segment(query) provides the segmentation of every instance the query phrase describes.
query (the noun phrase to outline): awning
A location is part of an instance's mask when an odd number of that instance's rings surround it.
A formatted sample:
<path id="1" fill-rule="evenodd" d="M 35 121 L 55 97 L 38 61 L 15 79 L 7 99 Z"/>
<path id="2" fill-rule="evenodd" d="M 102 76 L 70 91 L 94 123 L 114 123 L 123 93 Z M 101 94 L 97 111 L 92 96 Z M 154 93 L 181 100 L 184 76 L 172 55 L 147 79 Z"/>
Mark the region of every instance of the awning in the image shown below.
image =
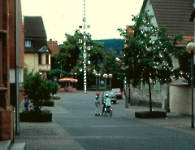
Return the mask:
<path id="1" fill-rule="evenodd" d="M 61 82 L 78 82 L 78 80 L 73 78 L 71 78 L 65 77 L 67 78 L 62 78 L 57 81 Z"/>

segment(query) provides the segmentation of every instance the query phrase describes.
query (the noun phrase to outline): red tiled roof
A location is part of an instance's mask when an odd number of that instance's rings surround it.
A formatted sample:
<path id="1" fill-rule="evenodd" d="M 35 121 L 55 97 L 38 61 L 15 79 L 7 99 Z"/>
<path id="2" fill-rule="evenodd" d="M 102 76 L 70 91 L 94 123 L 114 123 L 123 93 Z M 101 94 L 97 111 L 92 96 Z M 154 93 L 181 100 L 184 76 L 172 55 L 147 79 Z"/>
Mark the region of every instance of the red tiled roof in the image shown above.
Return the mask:
<path id="1" fill-rule="evenodd" d="M 39 37 L 46 38 L 46 32 L 44 26 L 43 21 L 41 16 L 25 16 L 24 19 L 24 24 L 25 38 L 29 37 L 33 38 L 31 37 Z"/>
<path id="2" fill-rule="evenodd" d="M 48 42 L 47 40 L 47 45 L 51 51 L 52 53 L 53 56 L 54 54 L 59 52 L 59 49 L 57 41 L 52 41 L 51 38 Z"/>
<path id="3" fill-rule="evenodd" d="M 182 33 L 187 36 L 194 36 L 194 23 L 189 21 L 193 8 L 193 0 L 151 0 L 152 8 L 153 6 L 155 16 L 157 20 L 158 26 L 160 27 L 164 26 L 167 27 L 167 33 L 170 35 L 174 35 L 180 33 Z"/>

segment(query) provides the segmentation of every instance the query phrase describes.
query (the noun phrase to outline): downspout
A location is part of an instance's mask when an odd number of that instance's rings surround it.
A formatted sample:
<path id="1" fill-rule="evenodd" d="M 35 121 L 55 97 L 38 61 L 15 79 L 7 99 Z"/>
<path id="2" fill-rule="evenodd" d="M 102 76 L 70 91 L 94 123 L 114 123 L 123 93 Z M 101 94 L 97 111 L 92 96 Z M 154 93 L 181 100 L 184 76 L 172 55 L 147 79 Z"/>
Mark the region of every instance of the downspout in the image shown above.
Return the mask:
<path id="1" fill-rule="evenodd" d="M 16 107 L 15 105 L 16 113 L 16 135 L 19 135 L 20 133 L 20 123 L 19 108 L 19 59 L 18 61 L 19 57 L 19 43 L 18 39 L 19 41 L 18 34 L 19 36 L 18 29 L 18 19 L 19 21 L 18 16 L 18 0 L 15 0 L 15 86 L 16 90 L 15 88 L 16 96 Z"/>

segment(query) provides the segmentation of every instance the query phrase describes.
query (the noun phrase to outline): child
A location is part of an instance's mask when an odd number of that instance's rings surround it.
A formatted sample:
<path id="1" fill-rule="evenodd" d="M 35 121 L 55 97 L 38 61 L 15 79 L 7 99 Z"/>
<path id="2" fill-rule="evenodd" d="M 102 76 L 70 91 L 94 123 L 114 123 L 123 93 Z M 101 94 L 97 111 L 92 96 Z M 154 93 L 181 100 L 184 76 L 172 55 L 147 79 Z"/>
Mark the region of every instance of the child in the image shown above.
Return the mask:
<path id="1" fill-rule="evenodd" d="M 100 100 L 98 96 L 96 95 L 95 99 L 94 100 L 96 109 L 95 107 L 95 116 L 100 116 L 100 111 L 99 110 L 100 104 Z"/>

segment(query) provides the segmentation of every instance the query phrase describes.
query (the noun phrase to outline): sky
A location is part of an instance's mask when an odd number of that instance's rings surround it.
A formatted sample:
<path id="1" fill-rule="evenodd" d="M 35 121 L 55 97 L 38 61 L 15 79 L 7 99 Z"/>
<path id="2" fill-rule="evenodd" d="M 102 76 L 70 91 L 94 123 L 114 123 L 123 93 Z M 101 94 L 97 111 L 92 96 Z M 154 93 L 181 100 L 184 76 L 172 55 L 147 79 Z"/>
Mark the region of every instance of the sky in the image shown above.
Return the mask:
<path id="1" fill-rule="evenodd" d="M 73 35 L 75 30 L 79 29 L 79 26 L 83 26 L 84 0 L 21 0 L 22 10 L 22 16 L 42 16 L 47 36 L 47 39 L 51 39 L 58 42 L 58 45 L 62 43 L 66 40 L 65 33 Z M 143 3 L 143 0 L 85 0 L 86 24 L 86 26 L 90 24 L 90 28 L 86 28 L 87 33 L 91 34 L 92 39 L 96 40 L 101 39 L 118 39 L 122 38 L 116 28 L 124 28 L 128 25 L 133 25 L 132 19 L 132 15 L 138 15 L 140 11 L 141 7 Z M 79 31 L 84 32 L 83 28 Z"/>

